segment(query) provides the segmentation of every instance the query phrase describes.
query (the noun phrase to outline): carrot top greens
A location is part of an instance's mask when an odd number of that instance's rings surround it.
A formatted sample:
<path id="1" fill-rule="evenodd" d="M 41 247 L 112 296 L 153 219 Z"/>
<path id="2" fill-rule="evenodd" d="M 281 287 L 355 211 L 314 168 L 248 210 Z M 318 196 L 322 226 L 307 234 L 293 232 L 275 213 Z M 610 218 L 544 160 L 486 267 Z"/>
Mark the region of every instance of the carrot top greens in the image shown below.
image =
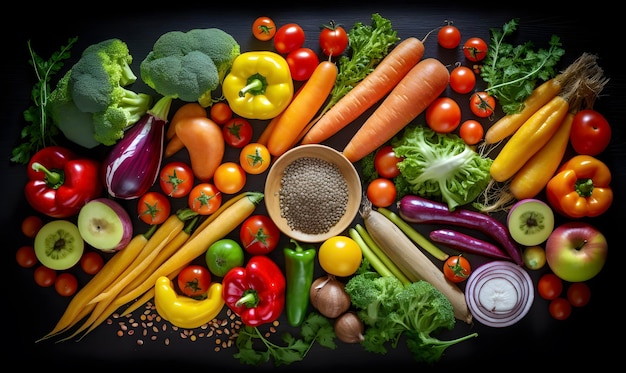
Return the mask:
<path id="1" fill-rule="evenodd" d="M 552 34 L 548 50 L 542 48 L 534 49 L 535 45 L 530 41 L 515 45 L 505 42 L 505 38 L 512 36 L 517 29 L 520 20 L 516 18 L 504 24 L 502 30 L 495 28 L 490 29 L 491 37 L 488 52 L 481 69 L 481 76 L 488 85 L 486 91 L 497 98 L 505 114 L 510 114 L 518 112 L 524 107 L 523 100 L 530 95 L 539 81 L 546 81 L 556 75 L 556 65 L 565 52 L 561 47 L 561 42 L 558 36 Z"/>

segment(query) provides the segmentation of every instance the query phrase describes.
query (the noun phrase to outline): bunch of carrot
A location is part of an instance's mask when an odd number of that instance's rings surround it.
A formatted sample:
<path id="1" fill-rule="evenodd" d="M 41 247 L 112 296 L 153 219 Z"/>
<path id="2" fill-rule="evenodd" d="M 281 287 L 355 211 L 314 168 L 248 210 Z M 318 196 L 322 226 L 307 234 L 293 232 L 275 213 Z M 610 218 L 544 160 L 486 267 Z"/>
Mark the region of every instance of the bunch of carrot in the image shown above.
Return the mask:
<path id="1" fill-rule="evenodd" d="M 154 226 L 144 234 L 136 235 L 126 247 L 115 254 L 95 276 L 82 288 L 76 293 L 53 329 L 39 340 L 40 341 L 68 332 L 74 331 L 62 341 L 74 338 L 83 332 L 81 339 L 112 315 L 119 308 L 130 303 L 124 314 L 133 311 L 153 297 L 156 280 L 161 276 L 166 276 L 172 279 L 187 265 L 205 252 L 207 247 L 214 242 L 226 236 L 254 212 L 255 208 L 263 199 L 263 194 L 258 192 L 244 192 L 228 200 L 215 212 L 198 225 L 198 217 L 186 208 L 172 215 L 158 227 Z"/>
<path id="2" fill-rule="evenodd" d="M 507 182 L 509 190 L 517 200 L 536 196 L 545 186 L 560 164 L 567 148 L 573 116 L 585 104 L 592 103 L 603 88 L 607 80 L 603 75 L 603 71 L 597 64 L 597 56 L 584 53 L 558 76 L 540 85 L 526 100 L 524 108 L 520 113 L 505 115 L 488 129 L 483 146 L 495 148 L 501 141 L 507 141 L 495 157 L 490 170 L 493 179 L 497 182 Z"/>

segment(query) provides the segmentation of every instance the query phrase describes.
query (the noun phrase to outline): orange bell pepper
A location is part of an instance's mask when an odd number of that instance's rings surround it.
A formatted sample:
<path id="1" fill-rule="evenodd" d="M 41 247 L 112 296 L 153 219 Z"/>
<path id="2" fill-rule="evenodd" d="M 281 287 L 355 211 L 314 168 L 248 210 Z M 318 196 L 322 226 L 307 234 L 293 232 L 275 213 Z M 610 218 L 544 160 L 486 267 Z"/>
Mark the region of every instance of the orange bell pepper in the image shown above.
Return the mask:
<path id="1" fill-rule="evenodd" d="M 611 172 L 605 163 L 589 155 L 576 155 L 562 165 L 546 186 L 546 193 L 549 204 L 559 213 L 571 218 L 594 217 L 602 214 L 609 208 L 613 200 L 613 192 L 610 186 L 611 178 Z"/>

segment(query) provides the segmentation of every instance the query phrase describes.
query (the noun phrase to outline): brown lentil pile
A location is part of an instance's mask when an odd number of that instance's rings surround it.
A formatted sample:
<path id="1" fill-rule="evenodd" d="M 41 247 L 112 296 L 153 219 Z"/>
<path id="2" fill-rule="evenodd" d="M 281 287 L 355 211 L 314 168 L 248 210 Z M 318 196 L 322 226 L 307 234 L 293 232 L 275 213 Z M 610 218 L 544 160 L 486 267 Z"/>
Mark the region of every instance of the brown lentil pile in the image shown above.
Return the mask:
<path id="1" fill-rule="evenodd" d="M 346 181 L 337 165 L 322 159 L 314 157 L 302 157 L 294 161 L 285 168 L 281 181 L 281 187 L 279 193 L 279 200 L 282 217 L 286 219 L 290 228 L 307 234 L 322 234 L 327 232 L 339 221 L 346 211 L 349 193 Z"/>

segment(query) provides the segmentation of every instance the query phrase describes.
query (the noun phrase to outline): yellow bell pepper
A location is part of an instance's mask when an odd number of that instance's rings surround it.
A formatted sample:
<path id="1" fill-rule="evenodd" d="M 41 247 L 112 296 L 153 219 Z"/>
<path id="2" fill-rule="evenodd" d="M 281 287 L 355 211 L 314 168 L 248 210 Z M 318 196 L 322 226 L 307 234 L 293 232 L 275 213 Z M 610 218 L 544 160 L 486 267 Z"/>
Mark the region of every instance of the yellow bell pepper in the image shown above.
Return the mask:
<path id="1" fill-rule="evenodd" d="M 156 309 L 160 316 L 174 325 L 182 328 L 191 329 L 199 327 L 212 320 L 219 314 L 225 303 L 222 297 L 222 284 L 218 282 L 212 283 L 208 290 L 206 299 L 198 300 L 177 294 L 170 279 L 165 276 L 160 276 L 155 283 L 155 292 L 154 297 Z"/>
<path id="2" fill-rule="evenodd" d="M 282 56 L 276 53 L 268 51 L 254 51 L 240 54 L 234 61 L 230 71 L 222 83 L 222 92 L 233 112 L 242 117 L 250 119 L 272 119 L 282 112 L 289 104 L 293 98 L 294 90 L 293 82 L 288 64 Z"/>

